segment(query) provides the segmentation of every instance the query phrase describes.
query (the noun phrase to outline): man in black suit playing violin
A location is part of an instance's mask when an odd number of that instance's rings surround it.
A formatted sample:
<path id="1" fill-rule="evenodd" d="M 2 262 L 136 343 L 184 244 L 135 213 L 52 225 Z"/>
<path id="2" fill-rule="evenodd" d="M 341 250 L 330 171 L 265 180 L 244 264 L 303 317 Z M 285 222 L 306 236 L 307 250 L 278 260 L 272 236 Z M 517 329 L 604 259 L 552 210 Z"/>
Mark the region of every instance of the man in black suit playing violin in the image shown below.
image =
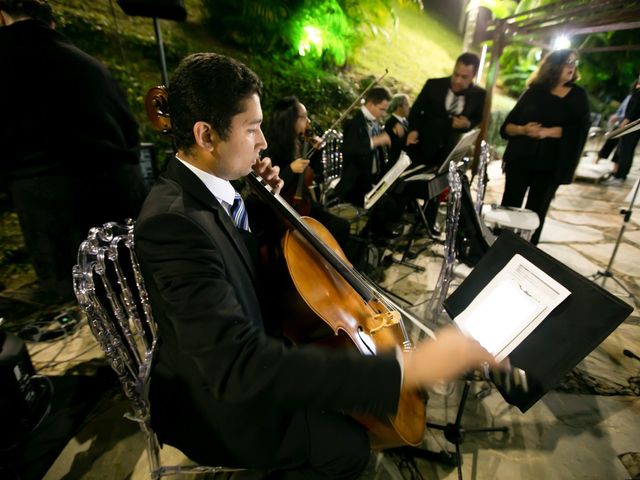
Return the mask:
<path id="1" fill-rule="evenodd" d="M 422 388 L 444 379 L 450 379 L 483 362 L 496 363 L 478 343 L 449 328 L 441 331 L 437 341 L 425 341 L 410 352 L 389 352 L 368 356 L 307 346 L 294 347 L 265 333 L 251 234 L 241 199 L 229 181 L 257 171 L 276 191 L 283 185 L 269 159 L 256 160 L 267 145 L 261 130 L 262 113 L 260 104 L 261 82 L 251 70 L 235 60 L 214 53 L 193 54 L 182 61 L 172 78 L 169 93 L 169 109 L 178 152 L 147 198 L 135 228 L 136 247 L 162 342 L 151 375 L 151 419 L 161 441 L 174 445 L 197 462 L 226 464 L 269 470 L 271 478 L 330 479 L 356 479 L 367 465 L 370 446 L 365 429 L 342 411 L 381 416 L 396 412 L 400 390 Z"/>

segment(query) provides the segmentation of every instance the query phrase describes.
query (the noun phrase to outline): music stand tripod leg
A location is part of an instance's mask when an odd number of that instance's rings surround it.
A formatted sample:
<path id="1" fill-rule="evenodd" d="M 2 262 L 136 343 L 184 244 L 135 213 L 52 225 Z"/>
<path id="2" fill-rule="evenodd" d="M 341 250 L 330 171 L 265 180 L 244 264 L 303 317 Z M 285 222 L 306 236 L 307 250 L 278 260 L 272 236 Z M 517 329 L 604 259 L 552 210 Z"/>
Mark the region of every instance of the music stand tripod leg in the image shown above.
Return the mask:
<path id="1" fill-rule="evenodd" d="M 471 380 L 467 378 L 465 382 L 457 412 L 455 422 L 444 425 L 428 422 L 427 427 L 443 431 L 446 439 L 455 445 L 455 454 L 452 452 L 447 452 L 449 456 L 455 456 L 455 463 L 458 473 L 458 479 L 462 480 L 462 459 L 460 451 L 460 446 L 464 440 L 465 434 L 482 433 L 499 432 L 508 433 L 508 427 L 489 427 L 465 429 L 462 425 L 462 419 L 471 384 Z"/>
<path id="2" fill-rule="evenodd" d="M 595 281 L 602 277 L 601 284 L 603 288 L 607 278 L 611 278 L 633 301 L 636 307 L 640 307 L 640 303 L 636 295 L 632 292 L 621 282 L 617 279 L 611 269 L 620 246 L 626 227 L 630 220 L 633 212 L 633 208 L 640 188 L 640 180 L 635 182 L 634 190 L 628 209 L 623 209 L 619 212 L 623 215 L 623 223 L 619 231 L 613 251 L 608 264 L 604 271 L 599 271 L 590 278 Z"/>
<path id="3" fill-rule="evenodd" d="M 399 260 L 394 259 L 390 253 L 386 258 L 387 262 L 405 266 L 411 268 L 415 271 L 420 272 L 424 272 L 426 268 L 413 263 L 407 261 L 407 259 L 409 252 L 417 233 L 419 223 L 417 222 L 413 224 L 408 236 L 409 238 L 403 252 L 402 258 Z M 424 214 L 417 203 L 418 202 L 414 200 L 417 211 L 421 214 L 423 222 L 426 228 L 426 218 L 424 218 Z"/>

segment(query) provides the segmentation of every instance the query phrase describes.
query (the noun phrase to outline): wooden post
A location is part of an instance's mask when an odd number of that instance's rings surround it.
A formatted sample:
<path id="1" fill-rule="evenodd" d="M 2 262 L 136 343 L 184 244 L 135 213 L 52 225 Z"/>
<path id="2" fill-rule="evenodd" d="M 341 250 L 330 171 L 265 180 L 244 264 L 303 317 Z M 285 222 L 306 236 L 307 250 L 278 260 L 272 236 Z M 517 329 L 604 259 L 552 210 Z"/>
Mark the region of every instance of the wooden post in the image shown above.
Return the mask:
<path id="1" fill-rule="evenodd" d="M 499 70 L 499 64 L 505 41 L 505 22 L 499 18 L 496 22 L 496 27 L 493 34 L 493 45 L 492 45 L 490 66 L 487 71 L 486 94 L 483 112 L 483 117 L 480 126 L 480 132 L 476 143 L 473 160 L 470 166 L 474 176 L 479 162 L 480 148 L 481 142 L 486 139 L 491 116 L 492 97 Z"/>

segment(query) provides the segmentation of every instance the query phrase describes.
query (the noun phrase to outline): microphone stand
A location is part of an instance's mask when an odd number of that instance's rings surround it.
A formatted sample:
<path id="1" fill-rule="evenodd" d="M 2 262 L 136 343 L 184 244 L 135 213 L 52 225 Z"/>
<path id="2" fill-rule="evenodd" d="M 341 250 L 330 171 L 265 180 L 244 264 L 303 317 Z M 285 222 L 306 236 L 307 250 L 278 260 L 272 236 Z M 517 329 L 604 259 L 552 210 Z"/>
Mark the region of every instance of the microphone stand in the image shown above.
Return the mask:
<path id="1" fill-rule="evenodd" d="M 596 274 L 592 275 L 592 280 L 595 281 L 602 277 L 601 285 L 604 287 L 607 278 L 611 278 L 620 288 L 626 292 L 628 296 L 632 299 L 636 307 L 640 307 L 637 296 L 632 292 L 621 282 L 617 279 L 611 269 L 622 239 L 624 233 L 633 213 L 633 209 L 638 193 L 640 186 L 640 178 L 635 184 L 633 193 L 628 209 L 621 209 L 619 213 L 623 215 L 623 223 L 621 227 L 611 256 L 608 265 L 604 271 L 598 271 Z"/>

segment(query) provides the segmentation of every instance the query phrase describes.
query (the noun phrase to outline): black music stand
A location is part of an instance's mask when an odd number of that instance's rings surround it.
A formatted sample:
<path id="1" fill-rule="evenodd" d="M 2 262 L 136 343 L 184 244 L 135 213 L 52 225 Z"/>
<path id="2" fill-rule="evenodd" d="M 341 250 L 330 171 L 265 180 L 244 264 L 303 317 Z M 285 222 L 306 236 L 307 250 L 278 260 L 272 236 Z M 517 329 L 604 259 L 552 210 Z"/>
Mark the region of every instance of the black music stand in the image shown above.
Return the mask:
<path id="1" fill-rule="evenodd" d="M 402 259 L 398 260 L 394 259 L 391 254 L 384 258 L 386 262 L 393 263 L 409 267 L 416 271 L 421 272 L 425 271 L 424 267 L 412 263 L 407 260 L 410 254 L 410 250 L 422 224 L 428 233 L 428 224 L 423 207 L 420 206 L 417 199 L 422 198 L 427 202 L 441 194 L 449 185 L 447 173 L 441 173 L 427 180 L 406 181 L 401 181 L 398 186 L 396 192 L 401 195 L 405 195 L 412 198 L 411 202 L 419 221 L 414 222 L 408 235 L 408 239 L 403 251 Z"/>
<path id="2" fill-rule="evenodd" d="M 548 391 L 554 388 L 561 379 L 616 329 L 633 310 L 631 306 L 513 233 L 504 230 L 470 274 L 444 302 L 444 308 L 452 319 L 458 316 L 494 277 L 499 273 L 515 254 L 519 254 L 542 270 L 572 293 L 541 322 L 509 355 L 511 365 L 525 371 L 528 389 L 509 388 L 505 382 L 493 381 L 506 402 L 517 407 L 524 413 Z M 429 427 L 445 430 L 445 438 L 456 445 L 456 454 L 444 453 L 445 457 L 452 458 L 458 468 L 458 478 L 462 479 L 460 448 L 465 433 L 496 431 L 507 431 L 503 428 L 475 429 L 464 429 L 461 424 L 471 380 L 467 378 L 458 410 L 455 423 L 442 426 L 427 423 Z M 434 453 L 423 454 L 417 449 L 409 449 L 410 454 L 420 458 L 434 459 Z"/>
<path id="3" fill-rule="evenodd" d="M 634 204 L 636 200 L 640 186 L 640 181 L 636 181 L 630 203 L 628 209 L 620 209 L 620 214 L 623 215 L 623 223 L 620 229 L 609 261 L 604 271 L 599 271 L 591 277 L 595 281 L 602 278 L 602 283 L 603 288 L 607 278 L 612 280 L 632 299 L 636 306 L 640 307 L 640 303 L 634 293 L 619 280 L 611 270 L 622 239 L 627 226 L 632 216 Z"/>
<path id="4" fill-rule="evenodd" d="M 631 306 L 510 231 L 503 231 L 493 245 L 462 284 L 444 301 L 444 308 L 452 319 L 461 313 L 486 285 L 511 259 L 515 254 L 519 254 L 531 262 L 570 291 L 570 295 L 543 320 L 509 355 L 512 366 L 522 369 L 527 373 L 528 391 L 514 390 L 508 391 L 501 385 L 496 385 L 502 396 L 508 403 L 517 407 L 524 413 L 546 393 L 557 385 L 563 377 L 591 352 L 623 322 L 633 310 Z"/>

